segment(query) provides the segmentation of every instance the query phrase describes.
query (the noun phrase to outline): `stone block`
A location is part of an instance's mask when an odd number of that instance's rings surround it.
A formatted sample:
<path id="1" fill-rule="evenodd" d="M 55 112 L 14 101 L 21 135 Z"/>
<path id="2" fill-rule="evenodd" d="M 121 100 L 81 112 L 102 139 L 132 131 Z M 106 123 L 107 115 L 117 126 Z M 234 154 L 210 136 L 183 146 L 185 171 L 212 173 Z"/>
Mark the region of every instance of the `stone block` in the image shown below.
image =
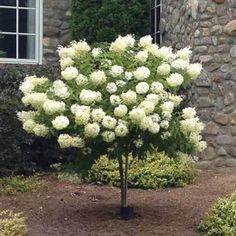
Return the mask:
<path id="1" fill-rule="evenodd" d="M 199 59 L 202 63 L 209 63 L 213 61 L 213 56 L 209 55 L 203 55 L 205 56 L 200 56 Z"/>
<path id="2" fill-rule="evenodd" d="M 210 168 L 211 165 L 212 167 L 212 162 L 210 161 L 199 161 L 201 162 L 197 162 L 197 167 L 201 169 L 206 169 Z"/>
<path id="3" fill-rule="evenodd" d="M 227 135 L 218 135 L 216 139 L 216 143 L 220 145 L 228 145 L 232 144 L 233 141 L 231 136 Z"/>
<path id="4" fill-rule="evenodd" d="M 215 159 L 217 160 L 213 160 L 215 161 L 213 162 L 216 167 L 221 167 L 225 166 L 225 163 L 226 159 L 222 157 L 219 158 Z"/>
<path id="5" fill-rule="evenodd" d="M 222 147 L 221 146 L 217 152 L 217 155 L 222 156 L 226 156 L 227 154 L 226 150 Z"/>
<path id="6" fill-rule="evenodd" d="M 236 159 L 226 159 L 225 164 L 227 167 L 235 167 L 236 165 Z"/>
<path id="7" fill-rule="evenodd" d="M 205 70 L 203 70 L 198 78 L 195 82 L 195 85 L 198 87 L 211 87 L 212 83 L 210 79 L 210 74 Z"/>
<path id="8" fill-rule="evenodd" d="M 236 20 L 233 20 L 229 22 L 225 25 L 224 30 L 224 32 L 230 35 L 231 35 L 235 36 L 236 34 Z"/>
<path id="9" fill-rule="evenodd" d="M 236 112 L 234 112 L 231 116 L 231 123 L 232 125 L 236 125 Z"/>
<path id="10" fill-rule="evenodd" d="M 216 115 L 214 120 L 215 120 L 216 123 L 223 125 L 227 125 L 229 121 L 229 119 L 228 115 L 221 113 L 220 113 Z"/>
<path id="11" fill-rule="evenodd" d="M 225 95 L 224 99 L 224 103 L 226 106 L 231 105 L 234 101 L 234 94 L 233 93 L 229 93 Z"/>
<path id="12" fill-rule="evenodd" d="M 231 7 L 232 8 L 236 8 L 236 1 L 234 0 L 228 0 L 230 8 Z"/>
<path id="13" fill-rule="evenodd" d="M 236 46 L 234 46 L 230 49 L 230 53 L 231 57 L 236 58 Z"/>
<path id="14" fill-rule="evenodd" d="M 219 133 L 219 127 L 216 123 L 212 122 L 209 122 L 206 126 L 204 132 L 206 134 L 215 135 Z"/>
<path id="15" fill-rule="evenodd" d="M 198 100 L 198 107 L 201 108 L 205 108 L 214 107 L 215 105 L 215 104 L 214 100 L 213 100 L 208 97 L 200 97 Z"/>

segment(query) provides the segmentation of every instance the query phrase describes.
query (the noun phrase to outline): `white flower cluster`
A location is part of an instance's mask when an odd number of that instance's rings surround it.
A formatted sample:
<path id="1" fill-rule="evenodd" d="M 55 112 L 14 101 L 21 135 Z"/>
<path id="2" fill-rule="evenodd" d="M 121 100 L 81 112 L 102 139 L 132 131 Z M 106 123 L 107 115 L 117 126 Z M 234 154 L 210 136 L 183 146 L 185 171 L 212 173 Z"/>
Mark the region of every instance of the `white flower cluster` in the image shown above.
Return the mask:
<path id="1" fill-rule="evenodd" d="M 195 146 L 195 150 L 200 152 L 204 150 L 207 146 L 205 141 L 202 141 L 202 138 L 201 133 L 203 130 L 205 126 L 199 119 L 198 117 L 194 117 L 196 116 L 196 112 L 194 108 L 188 107 L 189 108 L 184 108 L 182 111 L 182 116 L 183 120 L 181 120 L 181 131 L 188 137 L 189 137 L 191 143 Z"/>
<path id="2" fill-rule="evenodd" d="M 141 148 L 149 137 L 157 136 L 167 141 L 172 134 L 170 128 L 174 124 L 173 119 L 179 119 L 181 132 L 188 138 L 196 150 L 203 150 L 205 145 L 200 134 L 203 129 L 203 125 L 196 116 L 196 111 L 192 108 L 185 108 L 182 112 L 182 118 L 175 110 L 182 101 L 182 97 L 175 94 L 181 87 L 197 77 L 200 73 L 202 68 L 200 64 L 190 64 L 191 49 L 187 48 L 178 51 L 174 53 L 170 47 L 159 47 L 152 43 L 152 36 L 144 36 L 137 42 L 132 34 L 125 36 L 120 36 L 110 45 L 109 50 L 102 48 L 91 48 L 85 41 L 73 42 L 67 47 L 60 47 L 58 51 L 60 58 L 62 80 L 50 81 L 45 77 L 27 76 L 19 88 L 24 94 L 22 101 L 24 105 L 32 108 L 32 110 L 19 112 L 18 117 L 23 124 L 23 128 L 28 132 L 42 137 L 56 135 L 61 148 L 81 148 L 86 152 L 89 144 L 102 140 L 112 147 L 113 143 L 119 144 L 120 140 L 135 134 L 132 144 L 137 148 Z"/>
<path id="3" fill-rule="evenodd" d="M 44 84 L 49 81 L 48 80 L 46 77 L 39 77 L 41 78 L 34 76 L 29 76 L 25 78 L 23 83 L 20 85 L 19 89 L 25 94 L 32 93 L 36 87 L 37 86 L 39 86 Z"/>
<path id="4" fill-rule="evenodd" d="M 110 47 L 110 51 L 115 52 L 117 53 L 126 51 L 129 47 L 130 48 L 134 47 L 135 40 L 133 36 L 132 35 L 128 35 L 124 37 L 120 36 L 112 43 Z"/>

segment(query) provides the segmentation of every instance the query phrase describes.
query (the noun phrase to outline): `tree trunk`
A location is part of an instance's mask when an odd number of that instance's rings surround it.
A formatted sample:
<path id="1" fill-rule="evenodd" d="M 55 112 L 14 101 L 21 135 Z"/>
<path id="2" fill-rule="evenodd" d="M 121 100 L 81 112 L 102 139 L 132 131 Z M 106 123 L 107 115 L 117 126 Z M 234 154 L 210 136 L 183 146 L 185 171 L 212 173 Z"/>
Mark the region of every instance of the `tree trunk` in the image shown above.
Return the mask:
<path id="1" fill-rule="evenodd" d="M 125 162 L 123 162 L 122 156 L 118 158 L 119 166 L 120 177 L 121 197 L 121 202 L 120 215 L 123 220 L 128 220 L 133 219 L 135 215 L 132 207 L 128 207 L 127 199 L 128 187 L 128 156 L 129 155 L 125 156 Z"/>
<path id="2" fill-rule="evenodd" d="M 121 196 L 121 207 L 126 208 L 127 208 L 127 199 L 128 183 L 128 157 L 125 157 L 125 163 L 123 163 L 123 161 L 122 156 L 118 158 L 119 166 L 120 180 Z"/>

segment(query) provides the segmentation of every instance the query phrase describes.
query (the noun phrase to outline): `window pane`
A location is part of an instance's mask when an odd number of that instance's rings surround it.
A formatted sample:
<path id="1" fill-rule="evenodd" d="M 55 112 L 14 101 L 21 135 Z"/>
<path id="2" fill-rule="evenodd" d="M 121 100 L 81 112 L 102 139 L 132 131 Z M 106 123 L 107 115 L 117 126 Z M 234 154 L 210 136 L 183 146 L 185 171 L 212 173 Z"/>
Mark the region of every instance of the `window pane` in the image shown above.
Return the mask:
<path id="1" fill-rule="evenodd" d="M 0 57 L 3 58 L 16 58 L 16 35 L 6 35 L 0 34 Z"/>
<path id="2" fill-rule="evenodd" d="M 34 0 L 19 0 L 19 7 L 30 7 L 35 8 L 36 6 L 36 1 Z"/>
<path id="3" fill-rule="evenodd" d="M 16 9 L 12 9 L 0 8 L 0 31 L 9 32 L 16 32 Z"/>
<path id="4" fill-rule="evenodd" d="M 16 6 L 16 0 L 0 0 L 0 5 L 5 6 Z"/>
<path id="5" fill-rule="evenodd" d="M 151 34 L 155 33 L 155 9 L 152 9 L 151 12 Z"/>
<path id="6" fill-rule="evenodd" d="M 160 37 L 160 33 L 157 33 L 155 36 L 155 42 L 156 44 L 160 44 L 161 38 Z"/>
<path id="7" fill-rule="evenodd" d="M 35 19 L 36 17 L 35 10 L 31 9 L 31 10 L 20 9 L 19 12 L 19 32 L 22 33 L 35 33 Z"/>
<path id="8" fill-rule="evenodd" d="M 19 38 L 19 58 L 24 59 L 35 59 L 35 36 L 29 35 L 20 35 Z"/>
<path id="9" fill-rule="evenodd" d="M 160 31 L 160 8 L 159 6 L 156 10 L 156 27 L 155 31 L 158 32 L 156 31 Z"/>

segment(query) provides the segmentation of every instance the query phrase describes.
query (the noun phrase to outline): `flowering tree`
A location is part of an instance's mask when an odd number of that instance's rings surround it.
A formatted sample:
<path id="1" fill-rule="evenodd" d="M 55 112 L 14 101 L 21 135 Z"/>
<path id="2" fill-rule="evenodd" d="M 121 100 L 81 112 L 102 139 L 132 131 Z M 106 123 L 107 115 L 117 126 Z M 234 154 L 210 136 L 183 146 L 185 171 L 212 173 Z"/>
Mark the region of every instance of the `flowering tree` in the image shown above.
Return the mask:
<path id="1" fill-rule="evenodd" d="M 20 88 L 24 95 L 22 99 L 23 104 L 27 107 L 27 111 L 18 112 L 18 118 L 22 121 L 24 130 L 31 134 L 42 137 L 56 137 L 61 148 L 75 148 L 85 151 L 103 145 L 109 157 L 118 159 L 119 164 L 121 183 L 121 206 L 127 209 L 127 191 L 128 155 L 141 156 L 156 149 L 164 151 L 173 156 L 180 152 L 189 154 L 198 151 L 202 151 L 206 146 L 200 134 L 204 127 L 197 116 L 194 108 L 179 109 L 183 97 L 176 95 L 179 90 L 186 87 L 192 80 L 197 78 L 203 67 L 199 64 L 189 64 L 191 52 L 188 47 L 173 53 L 171 48 L 167 47 L 159 48 L 156 44 L 152 44 L 152 36 L 144 36 L 137 42 L 131 34 L 124 37 L 119 36 L 111 45 L 92 49 L 85 41 L 73 42 L 67 47 L 58 48 L 62 70 L 61 74 L 62 78 L 55 81 L 49 81 L 48 78 L 32 76 L 26 77 Z"/>

